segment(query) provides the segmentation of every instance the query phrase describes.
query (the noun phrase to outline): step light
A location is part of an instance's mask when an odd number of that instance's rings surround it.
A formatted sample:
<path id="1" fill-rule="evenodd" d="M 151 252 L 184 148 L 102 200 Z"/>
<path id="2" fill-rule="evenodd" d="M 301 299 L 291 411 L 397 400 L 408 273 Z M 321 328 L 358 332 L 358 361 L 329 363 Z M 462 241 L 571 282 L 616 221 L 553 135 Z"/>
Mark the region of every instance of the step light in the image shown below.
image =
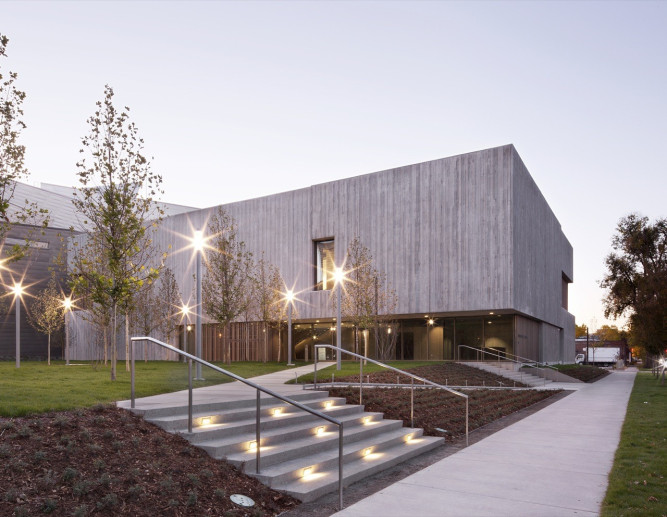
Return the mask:
<path id="1" fill-rule="evenodd" d="M 303 469 L 303 478 L 306 478 L 312 475 L 314 470 L 315 469 L 311 466 L 312 467 L 307 467 Z"/>
<path id="2" fill-rule="evenodd" d="M 325 427 L 323 426 L 319 426 L 321 427 L 317 427 L 315 433 L 317 436 L 321 436 L 324 435 L 325 431 Z"/>
<path id="3" fill-rule="evenodd" d="M 282 407 L 272 408 L 272 415 L 278 417 L 279 415 L 280 417 L 283 412 L 283 408 Z"/>
<path id="4" fill-rule="evenodd" d="M 372 452 L 372 447 L 367 447 L 369 448 L 365 448 L 362 453 L 364 457 L 365 457 L 369 456 Z"/>
<path id="5" fill-rule="evenodd" d="M 255 441 L 251 441 L 249 442 L 248 443 L 248 450 L 256 452 L 257 446 L 257 442 Z"/>
<path id="6" fill-rule="evenodd" d="M 324 403 L 324 407 L 325 409 L 329 409 L 333 407 L 333 401 L 329 400 Z"/>
<path id="7" fill-rule="evenodd" d="M 372 417 L 368 416 L 365 416 L 362 421 L 364 425 L 370 425 L 372 422 Z"/>
<path id="8" fill-rule="evenodd" d="M 407 436 L 406 434 L 405 441 L 406 443 L 410 443 L 413 439 L 413 434 L 408 434 Z"/>
<path id="9" fill-rule="evenodd" d="M 201 418 L 201 426 L 207 426 L 211 425 L 212 421 L 212 417 L 208 416 L 210 417 L 205 417 Z"/>

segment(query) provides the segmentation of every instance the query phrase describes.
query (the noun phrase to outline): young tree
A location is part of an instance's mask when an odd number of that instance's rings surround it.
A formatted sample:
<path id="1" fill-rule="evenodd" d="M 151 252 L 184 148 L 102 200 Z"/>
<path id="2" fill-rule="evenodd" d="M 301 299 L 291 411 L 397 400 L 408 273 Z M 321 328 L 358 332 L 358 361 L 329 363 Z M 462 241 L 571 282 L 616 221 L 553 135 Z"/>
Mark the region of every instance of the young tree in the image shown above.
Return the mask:
<path id="1" fill-rule="evenodd" d="M 91 230 L 79 246 L 74 246 L 72 286 L 75 291 L 87 294 L 93 303 L 112 308 L 114 322 L 112 326 L 113 336 L 111 379 L 116 379 L 116 335 L 118 310 L 127 315 L 132 308 L 135 295 L 140 291 L 146 282 L 152 282 L 158 277 L 161 265 L 156 265 L 157 253 L 152 242 L 153 234 L 162 218 L 162 211 L 152 199 L 161 192 L 161 177 L 151 171 L 150 162 L 144 154 L 144 144 L 134 123 L 129 120 L 129 107 L 117 112 L 113 102 L 114 91 L 107 84 L 103 101 L 98 102 L 96 111 L 88 120 L 89 134 L 82 139 L 82 159 L 77 163 L 80 186 L 73 203 Z"/>
<path id="2" fill-rule="evenodd" d="M 168 343 L 172 344 L 172 338 L 178 327 L 179 323 L 178 317 L 180 308 L 180 304 L 182 297 L 175 276 L 170 268 L 165 267 L 161 273 L 159 281 L 158 292 L 158 298 L 159 302 L 157 306 L 158 312 L 158 318 L 161 323 L 163 334 L 166 338 Z"/>
<path id="3" fill-rule="evenodd" d="M 51 355 L 51 336 L 63 328 L 65 309 L 63 303 L 63 298 L 59 290 L 57 289 L 55 281 L 51 279 L 46 288 L 39 292 L 31 303 L 30 310 L 27 315 L 30 325 L 37 331 L 48 336 L 47 355 L 47 364 L 50 365 Z"/>
<path id="4" fill-rule="evenodd" d="M 211 236 L 209 243 L 212 250 L 207 257 L 202 293 L 202 302 L 206 313 L 220 325 L 220 331 L 225 337 L 225 330 L 229 323 L 239 316 L 244 313 L 250 301 L 248 294 L 250 286 L 250 274 L 252 270 L 252 254 L 246 250 L 245 242 L 238 240 L 236 221 L 220 206 L 209 223 L 208 231 Z M 226 360 L 227 364 L 231 364 L 231 341 L 227 341 Z"/>
<path id="5" fill-rule="evenodd" d="M 654 356 L 664 352 L 667 342 L 667 219 L 658 219 L 652 225 L 647 218 L 635 214 L 631 214 L 619 220 L 616 233 L 612 239 L 612 251 L 605 260 L 607 271 L 600 285 L 608 291 L 605 300 L 605 317 L 618 317 L 628 314 L 634 342 L 644 348 L 650 355 Z"/>
<path id="6" fill-rule="evenodd" d="M 253 280 L 253 293 L 255 300 L 254 304 L 256 308 L 258 320 L 263 322 L 270 328 L 279 323 L 284 310 L 281 306 L 283 297 L 284 282 L 277 267 L 267 261 L 264 257 L 264 252 L 257 262 L 254 269 Z M 263 363 L 268 360 L 268 333 L 265 328 L 264 338 Z"/>
<path id="7" fill-rule="evenodd" d="M 22 131 L 26 126 L 22 119 L 23 113 L 22 104 L 26 97 L 25 93 L 17 88 L 15 84 L 19 74 L 9 71 L 6 75 L 0 66 L 0 245 L 4 245 L 7 234 L 11 228 L 11 222 L 26 224 L 33 226 L 45 226 L 48 222 L 48 212 L 24 200 L 14 200 L 16 181 L 25 181 L 29 174 L 24 164 L 25 146 L 20 144 L 19 139 Z M 22 257 L 28 249 L 27 242 L 25 246 L 15 245 L 9 250 L 5 250 L 9 255 L 9 260 L 16 260 Z M 6 58 L 6 50 L 9 39 L 4 35 L 0 34 L 0 63 L 2 58 Z"/>
<path id="8" fill-rule="evenodd" d="M 588 329 L 586 325 L 585 324 L 579 325 L 578 326 L 575 322 L 575 338 L 584 337 L 587 335 Z"/>
<path id="9" fill-rule="evenodd" d="M 360 354 L 359 345 L 359 331 L 373 329 L 375 334 L 376 353 L 386 355 L 391 354 L 391 346 L 395 344 L 395 337 L 386 332 L 381 343 L 381 327 L 390 328 L 396 326 L 391 316 L 396 307 L 396 297 L 394 292 L 387 284 L 386 275 L 374 268 L 372 252 L 360 242 L 359 237 L 355 237 L 349 244 L 345 263 L 347 281 L 344 286 L 341 311 L 343 315 L 353 322 L 355 333 L 355 352 Z M 367 350 L 363 350 L 363 355 L 367 355 Z"/>

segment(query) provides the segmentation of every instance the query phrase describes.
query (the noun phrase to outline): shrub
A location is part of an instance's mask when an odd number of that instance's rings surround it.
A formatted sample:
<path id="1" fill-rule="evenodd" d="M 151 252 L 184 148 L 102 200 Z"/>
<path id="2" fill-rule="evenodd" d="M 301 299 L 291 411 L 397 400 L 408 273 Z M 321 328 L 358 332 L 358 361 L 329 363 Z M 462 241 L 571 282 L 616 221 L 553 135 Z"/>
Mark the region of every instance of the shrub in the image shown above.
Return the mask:
<path id="1" fill-rule="evenodd" d="M 97 502 L 97 508 L 102 510 L 103 509 L 110 509 L 115 507 L 118 503 L 118 498 L 115 493 L 110 493 L 105 495 L 101 500 Z"/>
<path id="2" fill-rule="evenodd" d="M 64 469 L 62 476 L 63 481 L 68 482 L 74 480 L 77 476 L 78 478 L 79 473 L 77 470 L 71 467 L 68 467 Z"/>
<path id="3" fill-rule="evenodd" d="M 191 507 L 196 506 L 198 498 L 197 496 L 197 492 L 191 489 L 188 493 L 188 499 L 186 503 L 186 505 Z"/>
<path id="4" fill-rule="evenodd" d="M 83 504 L 77 507 L 76 507 L 73 513 L 73 517 L 85 517 L 88 515 L 89 511 L 87 504 Z"/>
<path id="5" fill-rule="evenodd" d="M 43 513 L 50 513 L 54 511 L 57 507 L 57 503 L 53 500 L 48 498 L 43 502 L 41 509 Z"/>

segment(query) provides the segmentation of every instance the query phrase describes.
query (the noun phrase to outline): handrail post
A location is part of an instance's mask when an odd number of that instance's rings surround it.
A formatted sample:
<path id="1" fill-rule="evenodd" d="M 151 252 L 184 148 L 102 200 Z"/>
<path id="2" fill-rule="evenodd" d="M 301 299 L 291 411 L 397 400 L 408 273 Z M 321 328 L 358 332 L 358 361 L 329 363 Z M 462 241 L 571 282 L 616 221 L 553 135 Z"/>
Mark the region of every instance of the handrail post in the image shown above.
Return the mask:
<path id="1" fill-rule="evenodd" d="M 339 426 L 339 455 L 338 459 L 339 479 L 339 511 L 343 511 L 343 427 L 342 422 Z"/>
<path id="2" fill-rule="evenodd" d="M 260 393 L 259 388 L 256 392 L 256 473 L 259 474 L 260 470 L 260 438 L 261 440 L 260 431 Z"/>
<path id="3" fill-rule="evenodd" d="M 188 433 L 192 433 L 193 409 L 192 404 L 193 406 L 192 376 L 192 360 L 188 357 Z"/>
<path id="4" fill-rule="evenodd" d="M 414 428 L 414 378 L 411 377 L 411 427 Z"/>
<path id="5" fill-rule="evenodd" d="M 359 404 L 362 405 L 362 393 L 363 373 L 363 361 L 361 360 L 359 361 L 360 365 L 360 373 L 359 392 Z"/>
<path id="6" fill-rule="evenodd" d="M 317 345 L 315 345 L 314 350 L 314 356 L 315 354 L 314 361 L 314 380 L 313 378 L 314 389 L 317 390 L 317 371 L 318 353 L 318 349 Z"/>
<path id="7" fill-rule="evenodd" d="M 134 350 L 134 343 L 135 342 L 131 341 L 130 346 L 131 368 L 131 408 L 134 409 L 135 407 L 135 373 Z"/>

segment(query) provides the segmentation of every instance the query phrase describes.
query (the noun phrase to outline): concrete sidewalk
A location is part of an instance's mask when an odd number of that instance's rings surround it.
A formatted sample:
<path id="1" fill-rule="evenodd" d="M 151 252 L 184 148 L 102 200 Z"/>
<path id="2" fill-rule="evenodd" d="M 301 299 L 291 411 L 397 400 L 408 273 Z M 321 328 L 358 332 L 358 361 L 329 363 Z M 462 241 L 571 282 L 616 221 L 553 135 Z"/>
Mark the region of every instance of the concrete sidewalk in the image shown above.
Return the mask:
<path id="1" fill-rule="evenodd" d="M 385 517 L 474 516 L 588 516 L 597 515 L 607 487 L 608 480 L 636 371 L 618 371 L 593 384 L 579 384 L 575 392 L 534 414 L 418 472 L 334 515 L 348 517 L 381 515 Z"/>
<path id="2" fill-rule="evenodd" d="M 235 400 L 252 399 L 256 398 L 256 390 L 238 381 L 193 389 L 193 404 L 201 404 Z M 304 390 L 301 385 L 291 384 L 284 384 L 288 381 L 295 379 L 295 375 L 301 375 L 313 372 L 313 365 L 299 367 L 291 368 L 249 379 L 256 384 L 269 389 L 285 397 L 295 393 L 300 393 Z M 146 397 L 136 399 L 136 408 L 142 410 L 154 409 L 164 407 L 187 406 L 188 398 L 188 390 L 181 391 Z M 116 402 L 118 407 L 130 408 L 130 400 Z M 318 367 L 325 368 L 334 364 L 334 362 L 319 362 Z M 263 399 L 269 395 L 262 394 Z"/>

